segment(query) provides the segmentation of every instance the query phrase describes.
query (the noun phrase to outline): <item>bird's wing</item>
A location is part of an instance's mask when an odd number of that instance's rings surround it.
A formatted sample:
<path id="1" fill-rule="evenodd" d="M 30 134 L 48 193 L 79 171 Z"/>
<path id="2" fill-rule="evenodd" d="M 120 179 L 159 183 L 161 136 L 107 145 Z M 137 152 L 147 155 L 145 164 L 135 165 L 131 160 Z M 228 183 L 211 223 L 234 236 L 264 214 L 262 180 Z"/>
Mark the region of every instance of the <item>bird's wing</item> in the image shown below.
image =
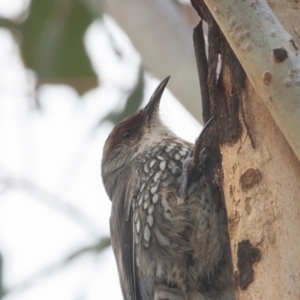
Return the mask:
<path id="1" fill-rule="evenodd" d="M 125 183 L 120 183 L 113 193 L 112 200 L 112 212 L 110 220 L 110 225 L 112 244 L 113 249 L 117 264 L 120 282 L 124 300 L 153 300 L 154 286 L 154 279 L 144 275 L 135 267 L 135 262 L 134 224 L 133 220 L 132 199 L 134 196 L 134 190 L 138 183 L 138 177 L 135 172 L 128 172 L 129 180 Z"/>
<path id="2" fill-rule="evenodd" d="M 131 204 L 133 195 L 134 185 L 136 184 L 135 173 L 128 169 L 128 176 L 131 176 L 127 182 L 123 182 L 118 185 L 115 190 L 112 197 L 112 210 L 110 220 L 110 228 L 112 245 L 117 263 L 120 281 L 124 300 L 140 300 L 139 292 L 137 287 L 137 283 L 135 271 L 134 249 L 133 230 L 133 221 Z"/>
<path id="3" fill-rule="evenodd" d="M 112 198 L 112 211 L 110 221 L 110 225 L 112 244 L 113 249 L 117 264 L 120 282 L 124 300 L 139 300 L 137 296 L 136 282 L 135 271 L 135 264 L 133 254 L 134 254 L 133 231 L 133 225 L 132 210 L 129 211 L 128 220 L 125 220 L 126 210 L 124 203 L 127 202 L 125 198 L 126 196 L 126 190 L 125 185 L 121 188 L 118 186 L 115 191 Z"/>

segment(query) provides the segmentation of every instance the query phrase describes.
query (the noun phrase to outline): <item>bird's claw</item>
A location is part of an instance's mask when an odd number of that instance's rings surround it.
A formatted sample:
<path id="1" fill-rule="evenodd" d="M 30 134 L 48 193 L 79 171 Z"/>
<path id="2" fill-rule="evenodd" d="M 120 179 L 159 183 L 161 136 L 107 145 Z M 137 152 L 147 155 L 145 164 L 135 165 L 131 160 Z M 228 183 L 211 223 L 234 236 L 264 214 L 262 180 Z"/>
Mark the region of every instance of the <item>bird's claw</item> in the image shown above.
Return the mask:
<path id="1" fill-rule="evenodd" d="M 181 180 L 181 185 L 179 191 L 179 197 L 184 201 L 185 197 L 186 199 L 188 184 L 190 179 L 192 175 L 196 172 L 198 173 L 201 172 L 205 165 L 206 157 L 207 157 L 206 148 L 204 148 L 200 151 L 199 156 L 198 160 L 197 158 L 198 163 L 196 166 L 195 161 L 194 155 L 195 157 L 196 153 L 194 153 L 194 149 L 192 149 L 183 164 L 183 168 Z"/>
<path id="2" fill-rule="evenodd" d="M 206 149 L 204 146 L 204 136 L 207 130 L 216 116 L 213 116 L 205 125 L 199 136 L 196 140 L 194 147 L 193 147 L 188 155 L 188 156 L 183 164 L 183 167 L 181 181 L 181 185 L 179 191 L 179 195 L 180 199 L 184 202 L 185 198 L 186 198 L 188 185 L 190 179 L 192 175 L 195 171 L 197 171 L 205 166 L 206 157 L 207 157 Z"/>

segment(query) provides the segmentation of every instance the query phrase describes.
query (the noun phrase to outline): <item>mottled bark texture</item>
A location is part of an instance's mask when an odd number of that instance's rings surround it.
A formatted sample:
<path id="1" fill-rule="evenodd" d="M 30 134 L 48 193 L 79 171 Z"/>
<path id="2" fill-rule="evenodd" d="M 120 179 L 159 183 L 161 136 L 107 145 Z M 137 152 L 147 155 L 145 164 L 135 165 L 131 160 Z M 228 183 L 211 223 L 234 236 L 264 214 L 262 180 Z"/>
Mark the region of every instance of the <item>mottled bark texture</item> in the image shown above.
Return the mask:
<path id="1" fill-rule="evenodd" d="M 241 300 L 250 299 L 300 299 L 300 237 L 299 233 L 300 225 L 300 164 L 295 154 L 273 118 L 270 111 L 251 84 L 239 61 L 232 50 L 213 16 L 218 11 L 217 2 L 200 0 L 192 0 L 192 4 L 201 17 L 208 25 L 208 51 L 206 57 L 202 57 L 205 47 L 200 23 L 195 30 L 194 37 L 195 48 L 203 102 L 203 117 L 205 121 L 212 115 L 217 115 L 217 131 L 213 136 L 218 138 L 220 158 L 217 165 L 220 169 L 221 194 L 226 204 L 235 279 L 236 298 Z M 299 43 L 300 33 L 299 2 L 295 0 L 285 1 L 275 0 L 268 3 L 280 21 L 292 37 L 296 48 Z M 273 53 L 275 60 L 284 63 L 287 58 L 279 43 Z M 255 74 L 267 86 L 272 79 L 271 74 Z M 251 10 L 262 1 L 248 1 Z M 295 110 L 300 105 L 295 102 Z"/>

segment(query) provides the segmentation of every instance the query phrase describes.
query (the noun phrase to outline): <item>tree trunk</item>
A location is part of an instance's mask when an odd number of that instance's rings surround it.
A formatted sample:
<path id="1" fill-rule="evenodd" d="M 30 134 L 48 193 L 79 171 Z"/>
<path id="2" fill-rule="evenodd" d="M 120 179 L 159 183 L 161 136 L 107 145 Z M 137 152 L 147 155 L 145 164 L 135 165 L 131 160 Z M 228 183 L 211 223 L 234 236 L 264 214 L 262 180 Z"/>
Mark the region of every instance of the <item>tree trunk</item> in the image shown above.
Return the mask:
<path id="1" fill-rule="evenodd" d="M 222 14 L 218 5 L 226 1 L 194 0 L 193 5 L 203 19 L 208 23 L 209 29 L 208 38 L 209 46 L 207 68 L 201 52 L 204 48 L 199 27 L 195 29 L 194 38 L 204 109 L 204 121 L 211 115 L 218 114 L 218 129 L 216 133 L 219 137 L 222 156 L 222 165 L 213 167 L 222 169 L 222 177 L 221 184 L 227 209 L 237 299 L 300 299 L 300 164 L 298 158 L 299 127 L 293 126 L 300 120 L 299 109 L 300 98 L 298 65 L 282 75 L 281 66 L 277 67 L 269 56 L 265 57 L 274 79 L 283 75 L 292 83 L 286 86 L 286 81 L 270 90 L 268 86 L 269 82 L 264 72 L 259 72 L 259 66 L 249 64 L 249 55 L 253 61 L 260 55 L 255 51 L 249 52 L 236 44 L 234 33 L 227 31 L 226 26 L 230 27 L 237 20 L 232 17 L 222 20 L 217 16 Z M 293 38 L 293 46 L 297 57 L 300 34 L 300 14 L 299 1 L 295 0 L 286 1 L 274 0 L 270 5 L 279 20 Z M 242 3 L 253 11 L 261 5 L 264 1 L 227 1 L 232 3 L 231 10 Z M 274 89 L 280 89 L 281 98 L 274 94 L 274 103 L 269 106 L 265 96 L 274 93 Z M 220 76 L 215 75 L 219 53 L 221 57 Z M 233 49 L 246 73 L 245 81 L 240 65 L 232 51 Z M 279 38 L 277 48 L 285 47 Z M 277 32 L 266 32 L 267 36 L 271 34 L 276 36 Z M 219 32 L 218 22 L 223 33 Z M 294 63 L 300 61 L 296 56 Z"/>

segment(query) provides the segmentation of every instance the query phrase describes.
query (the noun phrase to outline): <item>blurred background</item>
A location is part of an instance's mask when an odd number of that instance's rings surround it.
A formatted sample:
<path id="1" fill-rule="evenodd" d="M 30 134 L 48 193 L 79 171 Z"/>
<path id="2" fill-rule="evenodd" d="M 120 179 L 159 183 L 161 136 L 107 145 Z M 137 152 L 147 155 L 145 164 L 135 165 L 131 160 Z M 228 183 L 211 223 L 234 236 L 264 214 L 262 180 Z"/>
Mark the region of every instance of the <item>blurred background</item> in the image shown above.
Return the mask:
<path id="1" fill-rule="evenodd" d="M 194 141 L 201 129 L 201 110 L 199 86 L 193 51 L 192 32 L 199 19 L 187 1 L 165 0 L 0 0 L 0 299 L 11 300 L 111 300 L 122 299 L 115 262 L 110 244 L 109 233 L 110 202 L 102 186 L 100 167 L 103 145 L 114 124 L 147 103 L 159 80 L 171 74 L 171 80 L 161 102 L 162 118 L 174 132 L 190 141 Z"/>

